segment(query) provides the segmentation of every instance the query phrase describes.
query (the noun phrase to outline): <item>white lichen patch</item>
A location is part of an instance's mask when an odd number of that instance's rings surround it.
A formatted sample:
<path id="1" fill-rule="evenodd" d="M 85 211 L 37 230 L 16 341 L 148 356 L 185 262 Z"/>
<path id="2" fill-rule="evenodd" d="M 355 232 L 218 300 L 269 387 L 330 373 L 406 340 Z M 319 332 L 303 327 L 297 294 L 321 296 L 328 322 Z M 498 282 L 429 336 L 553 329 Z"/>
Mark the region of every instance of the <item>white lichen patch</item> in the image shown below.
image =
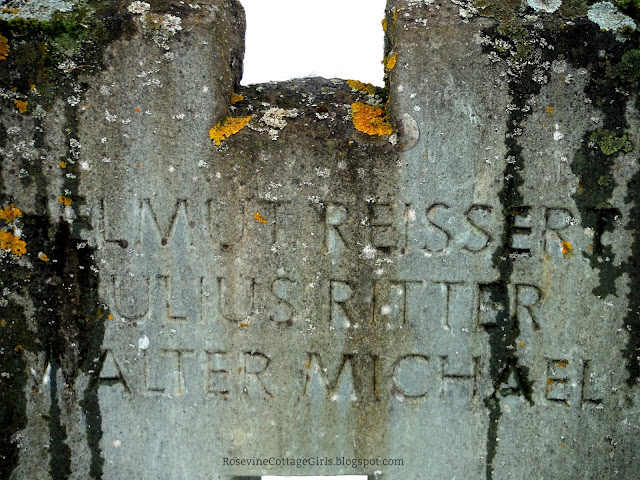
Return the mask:
<path id="1" fill-rule="evenodd" d="M 169 50 L 168 40 L 175 35 L 178 31 L 182 30 L 181 18 L 174 15 L 168 14 L 163 15 L 150 13 L 150 4 L 146 2 L 137 1 L 132 3 L 128 7 L 128 11 L 136 15 L 140 15 L 139 19 L 146 34 L 150 36 L 157 44 L 166 50 Z"/>
<path id="2" fill-rule="evenodd" d="M 286 118 L 294 118 L 298 116 L 298 109 L 284 109 L 275 107 L 267 110 L 259 121 L 268 128 L 253 127 L 254 130 L 262 132 L 266 130 L 272 140 L 277 140 L 279 137 L 280 131 L 286 127 L 287 123 Z"/>
<path id="3" fill-rule="evenodd" d="M 375 258 L 377 254 L 377 250 L 374 246 L 368 245 L 363 248 L 359 258 L 368 259 L 370 260 Z"/>
<path id="4" fill-rule="evenodd" d="M 139 1 L 135 1 L 129 5 L 127 9 L 130 13 L 137 14 L 144 14 L 150 10 L 150 4 L 146 2 Z"/>
<path id="5" fill-rule="evenodd" d="M 294 118 L 298 116 L 298 111 L 296 108 L 287 110 L 279 108 L 271 108 L 266 111 L 261 120 L 264 124 L 272 128 L 277 129 L 284 129 L 287 124 L 285 118 Z"/>
<path id="6" fill-rule="evenodd" d="M 620 32 L 623 28 L 628 27 L 635 30 L 636 26 L 635 22 L 628 16 L 619 11 L 611 2 L 600 2 L 591 6 L 588 12 L 588 18 L 599 26 L 603 30 L 607 31 Z M 622 41 L 626 40 L 618 35 L 617 39 Z"/>
<path id="7" fill-rule="evenodd" d="M 536 11 L 540 11 L 548 13 L 552 13 L 559 9 L 562 4 L 562 0 L 527 0 L 527 4 Z"/>

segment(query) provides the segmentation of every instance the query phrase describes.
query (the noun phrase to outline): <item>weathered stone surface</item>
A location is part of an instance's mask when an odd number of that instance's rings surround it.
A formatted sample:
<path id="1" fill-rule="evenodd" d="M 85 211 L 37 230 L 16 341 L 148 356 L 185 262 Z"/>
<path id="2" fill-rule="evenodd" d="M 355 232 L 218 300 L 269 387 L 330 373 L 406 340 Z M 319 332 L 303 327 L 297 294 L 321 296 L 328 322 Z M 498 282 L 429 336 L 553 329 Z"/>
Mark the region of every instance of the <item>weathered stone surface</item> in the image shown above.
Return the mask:
<path id="1" fill-rule="evenodd" d="M 305 79 L 240 88 L 244 17 L 240 5 L 230 0 L 185 5 L 168 3 L 108 5 L 89 12 L 76 5 L 73 19 L 92 23 L 100 36 L 88 38 L 64 16 L 44 24 L 2 23 L 9 51 L 1 62 L 3 107 L 1 115 L 3 266 L 2 381 L 2 474 L 10 478 L 60 478 L 229 479 L 271 474 L 366 474 L 373 478 L 634 478 L 638 460 L 638 249 L 638 34 L 632 28 L 604 31 L 581 2 L 388 2 L 386 20 L 386 90 L 343 80 Z M 381 459 L 377 464 L 345 465 L 342 459 Z M 30 53 L 34 47 L 33 63 L 18 61 L 15 52 Z M 622 6 L 618 14 L 637 21 L 637 11 Z"/>

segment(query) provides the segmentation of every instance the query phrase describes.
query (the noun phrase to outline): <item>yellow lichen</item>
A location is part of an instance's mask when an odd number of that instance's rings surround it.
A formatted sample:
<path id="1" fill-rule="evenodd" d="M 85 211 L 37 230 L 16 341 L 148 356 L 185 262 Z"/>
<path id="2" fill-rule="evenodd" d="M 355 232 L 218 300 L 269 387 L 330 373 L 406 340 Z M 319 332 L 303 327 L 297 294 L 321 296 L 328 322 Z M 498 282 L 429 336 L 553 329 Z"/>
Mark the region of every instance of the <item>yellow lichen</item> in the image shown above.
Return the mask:
<path id="1" fill-rule="evenodd" d="M 554 113 L 555 109 L 555 107 L 550 105 L 545 107 L 545 112 L 550 115 Z"/>
<path id="2" fill-rule="evenodd" d="M 369 135 L 375 135 L 379 136 L 392 134 L 393 129 L 387 118 L 385 109 L 381 106 L 371 106 L 360 102 L 356 102 L 351 105 L 353 124 L 356 129 Z"/>
<path id="3" fill-rule="evenodd" d="M 259 212 L 256 212 L 256 213 L 253 218 L 260 223 L 267 223 L 267 220 L 261 216 Z"/>
<path id="4" fill-rule="evenodd" d="M 371 95 L 375 94 L 375 86 L 369 83 L 365 83 L 357 80 L 347 80 L 349 87 L 355 90 Z"/>
<path id="5" fill-rule="evenodd" d="M 59 164 L 60 168 L 65 169 L 66 169 L 67 165 L 68 164 L 64 161 L 60 161 Z"/>
<path id="6" fill-rule="evenodd" d="M 15 100 L 14 99 L 14 104 L 15 104 L 20 114 L 21 114 L 25 113 L 27 109 L 28 103 L 27 101 Z"/>
<path id="7" fill-rule="evenodd" d="M 0 231 L 0 249 L 6 251 L 11 251 L 11 253 L 18 256 L 23 256 L 26 252 L 26 243 L 16 236 L 11 233 L 4 231 Z"/>
<path id="8" fill-rule="evenodd" d="M 72 204 L 72 200 L 71 198 L 66 196 L 60 195 L 58 198 L 59 202 L 66 206 L 70 206 Z"/>
<path id="9" fill-rule="evenodd" d="M 237 103 L 243 100 L 244 100 L 244 96 L 240 94 L 238 94 L 232 93 L 231 102 L 233 104 Z"/>
<path id="10" fill-rule="evenodd" d="M 13 203 L 12 205 L 7 206 L 0 210 L 0 219 L 4 220 L 8 223 L 14 222 L 16 218 L 22 216 L 21 210 L 15 207 Z"/>
<path id="11" fill-rule="evenodd" d="M 384 32 L 387 32 L 388 27 L 387 24 L 387 19 L 385 18 L 384 17 L 381 23 L 382 23 L 382 27 Z"/>
<path id="12" fill-rule="evenodd" d="M 397 61 L 397 57 L 398 53 L 396 51 L 395 53 L 387 58 L 385 64 L 386 71 L 391 71 L 395 66 Z"/>
<path id="13" fill-rule="evenodd" d="M 8 57 L 10 50 L 8 43 L 8 39 L 0 34 L 0 60 L 4 60 Z"/>
<path id="14" fill-rule="evenodd" d="M 209 132 L 210 139 L 214 141 L 219 146 L 223 140 L 240 131 L 244 128 L 251 119 L 251 116 L 239 118 L 228 117 L 211 128 Z"/>
<path id="15" fill-rule="evenodd" d="M 562 253 L 566 255 L 567 254 L 573 251 L 573 247 L 570 242 L 562 240 L 564 241 L 561 242 L 562 246 Z"/>

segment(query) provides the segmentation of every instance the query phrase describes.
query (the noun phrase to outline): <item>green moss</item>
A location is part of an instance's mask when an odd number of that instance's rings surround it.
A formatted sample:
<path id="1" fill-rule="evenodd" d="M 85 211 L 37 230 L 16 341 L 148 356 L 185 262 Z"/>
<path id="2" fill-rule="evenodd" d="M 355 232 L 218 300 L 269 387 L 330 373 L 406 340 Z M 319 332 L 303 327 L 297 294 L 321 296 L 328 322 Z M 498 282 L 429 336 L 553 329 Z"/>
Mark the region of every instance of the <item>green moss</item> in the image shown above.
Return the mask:
<path id="1" fill-rule="evenodd" d="M 640 79 L 640 49 L 633 49 L 635 50 L 630 50 L 624 53 L 619 63 L 613 66 L 610 66 L 607 71 L 607 75 L 612 78 L 618 78 L 624 82 L 631 83 Z"/>
<path id="2" fill-rule="evenodd" d="M 131 31 L 130 23 L 118 15 L 115 4 L 110 4 L 109 11 L 102 1 L 95 9 L 90 3 L 80 3 L 70 12 L 56 12 L 49 21 L 20 18 L 14 18 L 8 21 L 0 21 L 0 34 L 8 38 L 12 49 L 8 58 L 0 64 L 0 83 L 5 88 L 16 88 L 18 92 L 26 96 L 30 106 L 40 105 L 46 109 L 50 107 L 56 98 L 71 95 L 79 73 L 91 73 L 99 70 L 103 51 L 106 45 L 118 37 Z M 69 69 L 60 69 L 59 65 L 67 61 L 83 67 L 77 71 Z M 31 89 L 34 84 L 37 90 Z M 96 14 L 98 8 L 101 14 Z"/>
<path id="3" fill-rule="evenodd" d="M 479 15 L 495 18 L 502 21 L 506 21 L 515 18 L 517 10 L 522 6 L 520 0 L 475 0 L 472 6 L 479 10 Z"/>
<path id="4" fill-rule="evenodd" d="M 581 17 L 585 17 L 587 14 L 589 6 L 592 2 L 584 0 L 564 0 L 561 6 L 558 10 L 558 14 L 565 18 L 571 19 Z"/>
<path id="5" fill-rule="evenodd" d="M 627 136 L 623 135 L 620 137 L 616 137 L 609 130 L 603 129 L 598 129 L 589 136 L 589 144 L 597 147 L 607 156 L 612 155 L 621 150 L 626 153 L 627 153 L 633 150 L 633 146 L 631 142 L 627 140 Z"/>

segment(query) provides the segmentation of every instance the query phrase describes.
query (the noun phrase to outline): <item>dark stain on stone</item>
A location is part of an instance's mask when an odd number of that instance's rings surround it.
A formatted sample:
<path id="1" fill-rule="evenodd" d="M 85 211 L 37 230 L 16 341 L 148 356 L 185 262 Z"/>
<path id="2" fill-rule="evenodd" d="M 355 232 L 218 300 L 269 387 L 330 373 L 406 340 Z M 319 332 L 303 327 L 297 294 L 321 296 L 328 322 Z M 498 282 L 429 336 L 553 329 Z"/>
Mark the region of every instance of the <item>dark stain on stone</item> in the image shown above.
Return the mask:
<path id="1" fill-rule="evenodd" d="M 19 451 L 14 434 L 27 426 L 26 408 L 26 399 L 24 395 L 16 395 L 16 392 L 24 392 L 28 381 L 26 370 L 26 363 L 21 349 L 30 347 L 28 343 L 31 335 L 22 327 L 27 321 L 23 314 L 22 307 L 9 300 L 9 304 L 3 308 L 3 314 L 2 318 L 7 324 L 0 327 L 0 349 L 4 352 L 0 359 L 1 370 L 10 374 L 0 378 L 0 417 L 2 424 L 0 431 L 0 478 L 9 478 L 13 470 L 18 463 Z"/>
<path id="2" fill-rule="evenodd" d="M 63 480 L 68 479 L 71 472 L 71 450 L 66 442 L 67 436 L 66 429 L 61 420 L 61 410 L 58 395 L 58 386 L 57 375 L 59 366 L 55 359 L 50 359 L 51 368 L 50 375 L 50 400 L 51 402 L 49 414 L 50 448 L 49 446 L 50 458 L 50 472 L 52 480 Z"/>
<path id="3" fill-rule="evenodd" d="M 629 148 L 638 149 L 637 145 L 627 144 L 624 149 L 612 144 L 612 140 L 624 138 L 629 127 L 626 117 L 626 105 L 629 100 L 625 90 L 636 96 L 636 108 L 640 102 L 638 73 L 622 75 L 628 70 L 628 58 L 633 57 L 640 42 L 640 32 L 634 31 L 626 42 L 618 42 L 613 34 L 601 32 L 595 25 L 580 25 L 567 32 L 567 39 L 560 46 L 567 59 L 575 66 L 589 68 L 591 79 L 585 91 L 588 97 L 603 114 L 602 123 L 596 131 L 586 132 L 581 149 L 577 152 L 571 166 L 573 171 L 580 179 L 579 189 L 573 197 L 580 212 L 583 226 L 594 230 L 593 251 L 582 253 L 589 261 L 592 268 L 597 269 L 600 281 L 592 294 L 604 297 L 617 294 L 614 282 L 625 272 L 629 278 L 629 288 L 627 313 L 622 322 L 623 331 L 628 332 L 627 346 L 622 352 L 628 372 L 627 382 L 630 387 L 636 385 L 640 378 L 640 281 L 638 277 L 640 258 L 640 204 L 640 176 L 637 171 L 628 184 L 625 202 L 632 205 L 628 219 L 622 218 L 621 212 L 610 203 L 616 183 L 613 177 L 613 167 L 615 158 Z M 632 232 L 633 240 L 630 257 L 620 265 L 616 265 L 614 252 L 611 246 L 602 243 L 602 234 L 614 232 L 619 223 L 626 223 L 626 229 Z M 587 35 L 588 40 L 576 41 Z"/>
<path id="4" fill-rule="evenodd" d="M 627 187 L 628 191 L 625 201 L 633 205 L 630 211 L 630 219 L 626 228 L 634 233 L 631 254 L 627 261 L 623 263 L 622 268 L 629 276 L 629 287 L 627 314 L 623 320 L 623 327 L 628 333 L 628 339 L 626 347 L 622 352 L 625 359 L 628 373 L 627 383 L 631 388 L 640 382 L 640 263 L 640 170 L 633 176 Z"/>
<path id="5" fill-rule="evenodd" d="M 541 85 L 532 80 L 536 66 L 531 61 L 519 75 L 511 79 L 509 86 L 511 102 L 516 107 L 510 110 L 507 120 L 505 141 L 507 162 L 505 167 L 503 185 L 498 194 L 505 219 L 505 223 L 501 241 L 493 256 L 493 264 L 498 271 L 500 288 L 493 289 L 491 293 L 491 301 L 501 306 L 502 310 L 497 313 L 496 324 L 485 328 L 489 336 L 490 355 L 489 372 L 493 380 L 494 392 L 483 401 L 489 412 L 489 423 L 487 433 L 487 451 L 485 475 L 487 480 L 493 480 L 493 464 L 498 448 L 497 438 L 501 414 L 500 397 L 509 394 L 523 395 L 532 406 L 531 385 L 528 368 L 521 365 L 518 358 L 516 341 L 520 333 L 519 323 L 517 315 L 513 314 L 507 289 L 510 283 L 514 267 L 514 254 L 521 253 L 512 247 L 512 235 L 515 229 L 515 220 L 525 201 L 519 189 L 525 183 L 521 172 L 525 167 L 525 160 L 522 155 L 522 148 L 518 142 L 518 131 L 522 126 L 526 113 L 527 100 L 540 92 Z M 516 46 L 523 45 L 515 51 L 519 61 L 524 61 L 526 56 L 533 55 L 535 47 L 526 41 L 532 33 L 529 26 L 501 25 L 489 28 L 483 32 L 492 38 L 500 38 L 514 41 Z M 503 390 L 502 385 L 507 381 L 512 369 L 516 371 L 518 388 Z M 551 55 L 548 50 L 537 48 L 541 62 L 549 59 Z M 511 55 L 511 53 L 498 51 L 498 55 Z"/>

